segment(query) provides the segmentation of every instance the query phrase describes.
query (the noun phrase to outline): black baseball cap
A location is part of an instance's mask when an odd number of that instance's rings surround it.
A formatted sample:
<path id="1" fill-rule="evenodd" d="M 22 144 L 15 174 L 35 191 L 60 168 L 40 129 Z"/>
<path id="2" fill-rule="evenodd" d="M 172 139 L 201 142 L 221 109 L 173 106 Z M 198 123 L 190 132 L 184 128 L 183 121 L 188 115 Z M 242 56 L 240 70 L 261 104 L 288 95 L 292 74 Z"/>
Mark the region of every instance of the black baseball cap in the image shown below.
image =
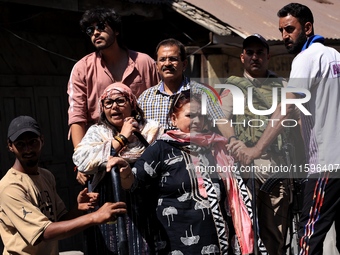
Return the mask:
<path id="1" fill-rule="evenodd" d="M 39 136 L 41 135 L 41 131 L 39 126 L 36 120 L 29 116 L 19 116 L 12 120 L 9 126 L 8 131 L 8 136 L 9 140 L 13 142 L 14 141 L 22 134 L 26 132 L 32 132 L 38 135 Z"/>
<path id="2" fill-rule="evenodd" d="M 243 44 L 243 49 L 245 49 L 250 44 L 254 42 L 258 42 L 260 43 L 267 48 L 268 52 L 269 50 L 269 46 L 265 38 L 263 37 L 259 34 L 255 33 L 256 34 L 251 35 L 244 39 Z"/>

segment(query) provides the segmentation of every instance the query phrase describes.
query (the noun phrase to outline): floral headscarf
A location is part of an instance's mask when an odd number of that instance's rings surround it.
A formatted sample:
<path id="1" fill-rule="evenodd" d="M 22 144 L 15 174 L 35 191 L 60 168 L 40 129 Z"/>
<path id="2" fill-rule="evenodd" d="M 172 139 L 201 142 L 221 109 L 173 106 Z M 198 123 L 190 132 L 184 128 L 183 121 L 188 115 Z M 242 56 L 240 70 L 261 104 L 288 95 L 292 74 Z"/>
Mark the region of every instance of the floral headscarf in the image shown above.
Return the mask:
<path id="1" fill-rule="evenodd" d="M 129 101 L 132 108 L 132 109 L 136 109 L 137 101 L 135 96 L 132 92 L 130 88 L 124 84 L 120 82 L 116 82 L 114 83 L 109 85 L 104 91 L 100 98 L 100 102 L 101 102 L 105 99 L 109 99 L 110 98 L 115 94 L 121 94 L 125 96 L 126 96 Z M 100 107 L 101 111 L 103 111 L 102 107 L 102 103 L 101 105 Z"/>

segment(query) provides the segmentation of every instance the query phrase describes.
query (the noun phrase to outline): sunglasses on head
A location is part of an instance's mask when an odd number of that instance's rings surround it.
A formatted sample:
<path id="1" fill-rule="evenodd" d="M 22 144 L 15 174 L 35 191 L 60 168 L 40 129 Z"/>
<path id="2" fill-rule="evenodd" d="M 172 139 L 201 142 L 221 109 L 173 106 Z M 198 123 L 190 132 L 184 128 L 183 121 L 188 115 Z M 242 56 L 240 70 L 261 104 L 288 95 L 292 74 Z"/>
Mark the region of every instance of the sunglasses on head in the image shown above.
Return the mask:
<path id="1" fill-rule="evenodd" d="M 101 32 L 105 30 L 106 24 L 103 22 L 98 22 L 96 25 L 87 27 L 85 31 L 88 36 L 92 36 L 93 35 L 95 30 L 97 30 Z"/>
<path id="2" fill-rule="evenodd" d="M 182 99 L 190 98 L 190 90 L 184 90 L 186 91 L 182 91 L 178 94 L 176 96 L 174 99 L 174 100 L 173 106 L 177 106 L 176 105 L 180 98 L 181 99 L 184 98 Z"/>

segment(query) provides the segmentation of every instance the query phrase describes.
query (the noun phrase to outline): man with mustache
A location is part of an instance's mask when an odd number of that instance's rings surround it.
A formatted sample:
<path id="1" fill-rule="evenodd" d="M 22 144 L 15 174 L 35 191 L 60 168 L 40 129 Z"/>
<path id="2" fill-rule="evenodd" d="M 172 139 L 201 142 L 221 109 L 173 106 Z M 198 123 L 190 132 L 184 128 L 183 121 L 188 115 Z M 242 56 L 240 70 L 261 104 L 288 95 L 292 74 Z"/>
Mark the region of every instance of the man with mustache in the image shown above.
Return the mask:
<path id="1" fill-rule="evenodd" d="M 98 193 L 88 193 L 87 188 L 83 189 L 79 194 L 77 198 L 77 207 L 68 212 L 63 201 L 62 201 L 57 193 L 55 179 L 52 173 L 46 169 L 39 167 L 39 160 L 44 142 L 40 127 L 35 119 L 29 116 L 18 116 L 12 120 L 8 128 L 7 143 L 9 151 L 14 154 L 15 158 L 14 164 L 7 172 L 0 182 L 0 235 L 5 246 L 3 254 L 42 255 L 46 254 L 53 255 L 59 255 L 58 244 L 58 240 L 67 238 L 88 228 L 97 225 L 115 221 L 117 218 L 117 214 L 126 214 L 126 204 L 123 202 L 112 203 L 110 202 L 106 203 L 96 211 L 91 213 L 85 214 L 85 212 L 96 207 L 98 199 Z"/>
<path id="2" fill-rule="evenodd" d="M 121 17 L 112 9 L 98 8 L 96 9 L 88 10 L 84 13 L 80 22 L 81 29 L 88 35 L 96 51 L 85 56 L 74 65 L 69 79 L 67 92 L 69 96 L 68 123 L 70 127 L 70 134 L 74 148 L 80 142 L 89 126 L 97 122 L 99 118 L 99 97 L 107 86 L 115 82 L 121 82 L 130 87 L 136 98 L 145 90 L 158 83 L 159 79 L 154 60 L 146 54 L 130 50 L 123 45 Z M 77 179 L 80 184 L 86 184 L 87 176 L 78 172 Z"/>
<path id="3" fill-rule="evenodd" d="M 254 34 L 244 39 L 243 44 L 243 48 L 240 58 L 244 68 L 244 73 L 243 77 L 232 76 L 227 79 L 226 83 L 237 87 L 242 90 L 244 96 L 245 108 L 244 115 L 233 115 L 233 101 L 237 100 L 229 90 L 224 90 L 221 95 L 222 99 L 222 108 L 229 121 L 228 125 L 233 127 L 228 134 L 230 143 L 228 147 L 237 158 L 237 151 L 242 148 L 247 147 L 254 147 L 264 132 L 266 125 L 270 125 L 268 121 L 272 117 L 269 115 L 255 115 L 248 107 L 248 97 L 250 97 L 248 88 L 252 88 L 253 94 L 251 100 L 255 109 L 260 110 L 266 110 L 271 108 L 273 100 L 273 88 L 278 89 L 278 101 L 280 101 L 280 89 L 286 85 L 286 81 L 268 69 L 269 59 L 269 46 L 266 40 L 260 34 Z M 256 201 L 259 230 L 259 236 L 263 243 L 267 252 L 271 255 L 285 254 L 285 238 L 288 226 L 287 219 L 289 204 L 289 197 L 288 184 L 287 180 L 278 182 L 269 193 L 259 189 L 265 182 L 269 178 L 274 174 L 273 167 L 287 165 L 284 150 L 284 145 L 289 139 L 288 133 L 283 132 L 273 139 L 268 148 L 260 157 L 253 162 L 256 170 L 255 175 L 255 185 Z M 249 190 L 253 194 L 253 187 L 251 178 L 241 172 Z M 259 250 L 263 251 L 264 247 L 260 245 Z"/>
<path id="4" fill-rule="evenodd" d="M 312 12 L 307 6 L 297 3 L 290 3 L 278 11 L 279 23 L 279 29 L 288 52 L 296 55 L 292 64 L 288 88 L 294 88 L 294 93 L 287 93 L 286 97 L 291 100 L 301 100 L 307 98 L 307 102 L 303 105 L 308 113 L 301 113 L 302 129 L 306 153 L 306 164 L 301 167 L 303 171 L 308 172 L 308 178 L 304 181 L 303 198 L 303 206 L 300 217 L 299 232 L 301 255 L 312 254 L 323 254 L 323 243 L 327 233 L 334 221 L 335 223 L 337 247 L 339 251 L 340 240 L 338 215 L 340 208 L 340 186 L 339 171 L 340 155 L 339 151 L 340 135 L 339 131 L 340 115 L 340 53 L 332 48 L 324 45 L 324 38 L 319 35 L 315 35 L 313 26 L 314 20 Z M 255 148 L 247 148 L 239 151 L 239 155 L 245 165 L 250 162 L 265 150 L 270 140 L 282 130 L 282 126 L 276 124 L 272 129 L 267 128 Z M 273 114 L 273 118 L 278 119 L 277 123 L 290 118 L 295 104 L 280 104 Z M 282 116 L 281 111 L 284 106 L 286 114 Z"/>
<path id="5" fill-rule="evenodd" d="M 156 46 L 156 63 L 157 69 L 161 77 L 161 80 L 159 84 L 144 91 L 138 99 L 139 106 L 143 109 L 146 119 L 153 119 L 157 121 L 167 129 L 171 129 L 172 128 L 167 119 L 167 115 L 169 111 L 172 102 L 176 95 L 182 91 L 190 89 L 194 93 L 207 95 L 207 115 L 212 117 L 214 119 L 225 119 L 224 114 L 214 93 L 210 88 L 206 86 L 191 80 L 183 74 L 188 64 L 187 56 L 184 45 L 176 39 L 170 38 L 162 41 Z"/>

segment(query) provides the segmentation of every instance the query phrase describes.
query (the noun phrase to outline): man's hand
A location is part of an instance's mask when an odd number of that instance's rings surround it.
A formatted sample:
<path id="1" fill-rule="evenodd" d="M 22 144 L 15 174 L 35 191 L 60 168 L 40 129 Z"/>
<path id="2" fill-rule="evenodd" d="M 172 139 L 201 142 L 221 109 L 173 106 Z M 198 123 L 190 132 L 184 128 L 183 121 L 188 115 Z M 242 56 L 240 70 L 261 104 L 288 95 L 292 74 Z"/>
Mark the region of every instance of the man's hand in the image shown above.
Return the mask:
<path id="1" fill-rule="evenodd" d="M 242 141 L 238 140 L 233 140 L 226 146 L 232 156 L 234 157 L 235 161 L 239 161 L 242 165 L 249 165 L 256 159 L 260 158 L 262 154 L 261 150 L 255 146 L 253 147 L 247 147 Z"/>
<path id="2" fill-rule="evenodd" d="M 253 147 L 242 147 L 239 149 L 237 151 L 236 155 L 241 164 L 245 166 L 245 165 L 249 165 L 255 160 L 253 159 L 257 159 L 261 157 L 262 153 L 260 149 L 256 147 L 256 145 Z"/>
<path id="3" fill-rule="evenodd" d="M 107 202 L 95 212 L 93 212 L 93 220 L 95 224 L 99 224 L 116 221 L 117 217 L 117 215 L 121 214 L 125 214 L 127 212 L 126 208 L 126 204 L 123 202 L 117 202 L 115 203 Z"/>
<path id="4" fill-rule="evenodd" d="M 99 193 L 92 192 L 88 193 L 88 189 L 86 188 L 84 188 L 78 195 L 77 200 L 78 206 L 78 210 L 85 211 L 90 209 L 94 209 L 95 207 L 98 203 Z"/>
<path id="5" fill-rule="evenodd" d="M 231 141 L 226 147 L 232 157 L 234 158 L 235 162 L 239 161 L 238 156 L 237 157 L 238 151 L 242 148 L 246 148 L 246 146 L 242 141 L 234 139 L 234 140 Z"/>

